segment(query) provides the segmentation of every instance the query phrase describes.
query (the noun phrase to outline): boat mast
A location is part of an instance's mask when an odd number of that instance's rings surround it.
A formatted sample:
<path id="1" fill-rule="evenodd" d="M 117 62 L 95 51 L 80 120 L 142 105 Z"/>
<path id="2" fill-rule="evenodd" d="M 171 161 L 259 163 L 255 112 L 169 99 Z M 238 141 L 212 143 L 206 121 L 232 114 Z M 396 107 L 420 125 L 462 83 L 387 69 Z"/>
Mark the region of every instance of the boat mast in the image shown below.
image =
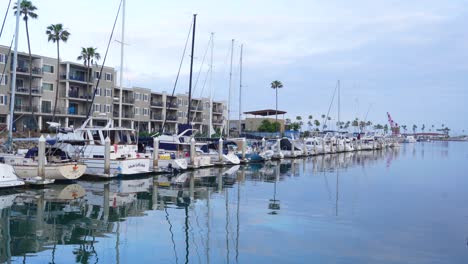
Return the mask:
<path id="1" fill-rule="evenodd" d="M 338 125 L 337 130 L 339 130 L 341 126 L 340 119 L 340 80 L 338 80 Z"/>
<path id="2" fill-rule="evenodd" d="M 213 112 L 213 89 L 212 85 L 213 65 L 213 59 L 214 39 L 214 34 L 212 31 L 211 36 L 211 45 L 210 72 L 210 89 L 209 108 L 209 118 L 208 137 L 211 138 L 212 132 L 211 134 L 211 129 L 213 125 L 213 116 L 212 118 Z"/>
<path id="3" fill-rule="evenodd" d="M 227 119 L 227 136 L 229 139 L 230 135 L 230 116 L 231 110 L 232 84 L 232 70 L 233 60 L 234 42 L 236 40 L 232 39 L 231 44 L 231 53 L 230 68 L 229 83 L 228 102 L 227 108 L 228 112 Z"/>
<path id="4" fill-rule="evenodd" d="M 189 91 L 188 102 L 187 121 L 187 125 L 191 124 L 190 123 L 191 109 L 192 87 L 192 81 L 193 65 L 194 51 L 195 39 L 196 19 L 197 14 L 194 14 L 193 17 L 193 30 L 192 37 L 191 56 L 190 68 L 189 83 Z"/>
<path id="5" fill-rule="evenodd" d="M 241 44 L 240 57 L 240 73 L 239 90 L 239 136 L 241 136 L 242 129 L 241 125 L 242 109 L 242 72 L 242 62 L 243 48 L 243 44 Z"/>
<path id="6" fill-rule="evenodd" d="M 11 85 L 11 90 L 10 111 L 10 115 L 8 133 L 8 147 L 11 152 L 12 149 L 12 135 L 14 119 L 14 111 L 15 97 L 16 75 L 17 63 L 18 45 L 19 27 L 20 13 L 17 9 L 16 16 L 15 41 L 14 52 L 13 63 L 13 67 Z M 17 6 L 19 9 L 20 5 L 20 0 L 17 0 Z M 7 65 L 4 66 L 7 67 Z"/>
<path id="7" fill-rule="evenodd" d="M 122 83 L 123 81 L 124 61 L 124 43 L 125 37 L 124 39 L 125 31 L 125 4 L 126 0 L 123 0 L 123 4 L 122 23 L 122 29 L 121 44 L 120 73 L 120 84 L 119 105 L 119 115 L 118 126 L 122 128 L 122 115 L 123 87 Z"/>

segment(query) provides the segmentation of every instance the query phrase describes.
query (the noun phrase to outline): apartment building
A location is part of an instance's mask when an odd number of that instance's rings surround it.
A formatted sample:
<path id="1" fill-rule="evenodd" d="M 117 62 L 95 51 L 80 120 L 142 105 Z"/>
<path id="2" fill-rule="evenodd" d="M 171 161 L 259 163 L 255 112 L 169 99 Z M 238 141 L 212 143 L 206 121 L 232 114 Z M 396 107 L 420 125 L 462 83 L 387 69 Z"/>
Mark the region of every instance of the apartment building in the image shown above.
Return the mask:
<path id="1" fill-rule="evenodd" d="M 116 73 L 112 67 L 103 67 L 102 77 L 99 81 L 101 66 L 95 65 L 88 69 L 84 64 L 66 61 L 62 61 L 60 65 L 60 76 L 58 84 L 59 91 L 55 121 L 65 126 L 80 127 L 88 115 L 93 117 L 91 125 L 104 126 L 109 120 L 113 120 L 115 126 L 121 126 L 149 132 L 161 131 L 163 127 L 165 132 L 177 132 L 177 123 L 187 123 L 188 96 L 184 94 L 171 95 L 164 92 L 156 92 L 149 88 L 135 87 L 122 89 L 122 112 L 121 125 L 119 121 L 120 89 L 115 83 Z M 57 59 L 32 54 L 32 64 L 29 66 L 29 54 L 18 52 L 17 78 L 15 88 L 14 117 L 13 131 L 25 131 L 31 129 L 41 130 L 48 127 L 46 123 L 52 121 L 52 115 L 55 102 L 55 94 L 57 87 Z M 0 46 L 0 75 L 0 91 L 0 124 L 7 125 L 10 117 L 9 112 L 11 93 L 12 55 L 7 46 Z M 207 133 L 209 124 L 209 100 L 205 98 L 193 98 L 191 123 L 202 133 Z M 227 114 L 225 102 L 213 102 L 213 129 L 221 129 Z M 30 68 L 32 72 L 31 78 L 29 74 Z M 30 98 L 33 104 L 30 108 Z M 31 83 L 31 97 L 29 95 Z"/>

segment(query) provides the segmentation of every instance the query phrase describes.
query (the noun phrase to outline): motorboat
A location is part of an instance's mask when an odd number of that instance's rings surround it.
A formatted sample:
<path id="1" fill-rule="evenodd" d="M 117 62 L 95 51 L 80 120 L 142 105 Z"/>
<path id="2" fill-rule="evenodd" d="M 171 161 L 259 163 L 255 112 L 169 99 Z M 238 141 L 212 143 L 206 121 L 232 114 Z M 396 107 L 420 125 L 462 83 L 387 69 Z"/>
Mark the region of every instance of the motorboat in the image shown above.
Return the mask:
<path id="1" fill-rule="evenodd" d="M 8 164 L 0 163 L 0 188 L 7 188 L 21 186 L 25 184 L 25 182 L 18 177 L 15 173 L 14 167 Z"/>
<path id="2" fill-rule="evenodd" d="M 78 159 L 88 167 L 85 174 L 105 178 L 110 178 L 120 176 L 125 176 L 146 174 L 151 172 L 151 165 L 152 159 L 142 154 L 138 153 L 138 146 L 136 140 L 136 132 L 132 129 L 118 127 L 114 127 L 111 119 L 104 127 L 94 126 L 88 126 L 92 118 L 88 118 L 79 129 L 75 129 L 59 130 L 54 147 L 60 149 L 72 157 Z M 106 138 L 110 138 L 110 153 L 105 153 L 105 142 Z M 105 163 L 105 156 L 109 154 L 110 167 L 106 172 Z"/>
<path id="3" fill-rule="evenodd" d="M 417 142 L 415 138 L 413 137 L 415 136 L 411 136 L 409 135 L 405 137 L 404 142 L 405 143 L 415 143 Z"/>

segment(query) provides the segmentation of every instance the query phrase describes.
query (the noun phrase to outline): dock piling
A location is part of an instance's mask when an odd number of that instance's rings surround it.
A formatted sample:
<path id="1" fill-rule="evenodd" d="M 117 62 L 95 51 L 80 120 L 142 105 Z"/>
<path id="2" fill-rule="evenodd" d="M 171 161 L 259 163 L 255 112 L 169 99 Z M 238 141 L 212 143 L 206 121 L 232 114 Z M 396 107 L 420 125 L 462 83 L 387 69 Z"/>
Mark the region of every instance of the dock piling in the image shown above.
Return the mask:
<path id="1" fill-rule="evenodd" d="M 45 178 L 45 149 L 46 151 L 45 145 L 46 141 L 44 137 L 44 136 L 41 135 L 40 139 L 39 137 L 38 150 L 38 175 L 44 182 Z"/>
<path id="2" fill-rule="evenodd" d="M 105 141 L 104 158 L 104 175 L 105 173 L 108 177 L 110 174 L 110 147 L 111 141 L 109 137 L 106 137 Z"/>
<path id="3" fill-rule="evenodd" d="M 158 171 L 158 166 L 159 148 L 159 139 L 160 138 L 156 137 L 153 140 L 153 171 Z"/>
<path id="4" fill-rule="evenodd" d="M 194 167 L 195 167 L 195 139 L 193 138 L 191 138 L 190 143 L 190 165 Z"/>
<path id="5" fill-rule="evenodd" d="M 219 162 L 221 162 L 222 164 L 223 160 L 223 139 L 221 138 L 219 139 L 218 150 L 218 156 Z"/>

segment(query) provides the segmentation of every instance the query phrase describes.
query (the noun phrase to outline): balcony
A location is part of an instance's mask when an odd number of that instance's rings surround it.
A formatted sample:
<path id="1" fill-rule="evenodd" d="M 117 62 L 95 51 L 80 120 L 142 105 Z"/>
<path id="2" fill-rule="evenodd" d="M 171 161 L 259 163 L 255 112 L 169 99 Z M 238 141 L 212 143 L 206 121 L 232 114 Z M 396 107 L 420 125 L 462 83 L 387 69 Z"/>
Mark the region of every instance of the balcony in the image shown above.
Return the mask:
<path id="1" fill-rule="evenodd" d="M 171 102 L 173 103 L 167 102 L 166 105 L 167 108 L 176 108 L 174 109 L 178 108 L 178 106 L 176 102 Z"/>
<path id="2" fill-rule="evenodd" d="M 223 119 L 221 118 L 214 118 L 212 122 L 215 124 L 222 124 L 223 123 Z"/>
<path id="3" fill-rule="evenodd" d="M 151 116 L 151 120 L 163 120 L 163 118 L 162 114 L 152 114 Z"/>
<path id="4" fill-rule="evenodd" d="M 122 118 L 134 118 L 134 113 L 132 112 L 122 112 Z M 116 118 L 120 117 L 119 116 L 119 112 L 115 112 L 114 110 L 113 115 L 113 117 Z"/>
<path id="5" fill-rule="evenodd" d="M 125 104 L 134 104 L 135 101 L 134 98 L 130 97 L 123 97 L 122 99 L 122 103 Z"/>
<path id="6" fill-rule="evenodd" d="M 31 94 L 34 96 L 40 96 L 42 93 L 42 87 L 38 86 L 32 86 L 31 90 Z M 17 94 L 20 94 L 29 95 L 29 86 L 28 88 L 24 87 L 16 87 L 15 91 L 16 91 Z"/>
<path id="7" fill-rule="evenodd" d="M 222 114 L 223 113 L 223 109 L 219 107 L 213 107 L 213 113 L 217 113 Z"/>
<path id="8" fill-rule="evenodd" d="M 17 73 L 25 75 L 29 74 L 29 67 L 25 66 L 21 66 L 16 68 Z M 33 75 L 37 75 L 42 76 L 43 73 L 41 68 L 39 67 L 33 67 L 31 72 Z"/>
<path id="9" fill-rule="evenodd" d="M 203 119 L 199 117 L 200 118 L 196 118 L 192 121 L 198 123 L 202 123 L 203 121 Z"/>
<path id="10" fill-rule="evenodd" d="M 38 108 L 37 106 L 33 106 L 31 107 L 28 105 L 15 105 L 14 110 L 16 112 L 38 112 Z"/>
<path id="11" fill-rule="evenodd" d="M 162 101 L 151 101 L 151 106 L 154 107 L 163 107 L 163 105 L 164 105 Z"/>
<path id="12" fill-rule="evenodd" d="M 82 95 L 80 95 L 78 91 L 74 90 L 69 90 L 68 95 L 69 98 L 72 99 L 76 99 L 88 101 L 92 99 L 92 94 Z"/>
<path id="13" fill-rule="evenodd" d="M 195 105 L 195 106 L 192 105 L 190 109 L 193 111 L 202 111 L 203 110 L 203 106 L 200 105 L 198 106 Z"/>
<path id="14" fill-rule="evenodd" d="M 178 119 L 177 116 L 167 116 L 166 119 L 166 121 L 173 122 L 177 122 Z"/>
<path id="15" fill-rule="evenodd" d="M 62 74 L 61 77 L 62 80 L 66 80 L 79 82 L 88 83 L 93 83 L 91 82 L 86 82 L 85 77 L 85 75 L 76 73 L 69 73 L 68 75 L 66 74 Z"/>

